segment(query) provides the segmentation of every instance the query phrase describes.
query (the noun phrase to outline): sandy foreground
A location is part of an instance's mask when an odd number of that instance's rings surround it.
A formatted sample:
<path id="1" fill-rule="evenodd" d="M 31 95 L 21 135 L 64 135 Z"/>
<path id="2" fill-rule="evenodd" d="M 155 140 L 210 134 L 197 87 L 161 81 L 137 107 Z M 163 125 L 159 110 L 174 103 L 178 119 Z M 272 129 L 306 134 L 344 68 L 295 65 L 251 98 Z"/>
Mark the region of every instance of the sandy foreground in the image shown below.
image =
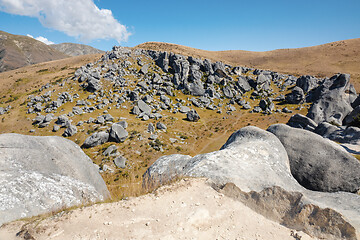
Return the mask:
<path id="1" fill-rule="evenodd" d="M 247 239 L 252 240 L 259 239 L 269 240 L 300 239 L 292 236 L 291 230 L 258 214 L 240 202 L 227 197 L 212 188 L 205 179 L 184 179 L 169 186 L 164 186 L 153 193 L 147 195 L 118 202 L 99 204 L 61 213 L 54 216 L 29 225 L 36 226 L 36 228 L 30 228 L 29 232 L 36 240 L 51 239 L 74 239 L 105 239 L 109 240 L 120 239 L 222 239 Z M 0 240 L 20 239 L 15 236 L 26 222 L 17 221 L 0 227 Z M 302 232 L 293 231 L 303 240 L 316 239 Z"/>

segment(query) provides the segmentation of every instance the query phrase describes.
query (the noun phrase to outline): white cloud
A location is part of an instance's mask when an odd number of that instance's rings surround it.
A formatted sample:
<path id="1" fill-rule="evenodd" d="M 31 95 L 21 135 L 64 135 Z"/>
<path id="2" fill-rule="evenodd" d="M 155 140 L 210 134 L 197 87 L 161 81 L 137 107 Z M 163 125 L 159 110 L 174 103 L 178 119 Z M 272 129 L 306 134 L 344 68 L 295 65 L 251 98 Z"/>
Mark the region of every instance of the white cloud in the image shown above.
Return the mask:
<path id="1" fill-rule="evenodd" d="M 96 39 L 114 39 L 120 42 L 126 41 L 131 34 L 128 31 L 126 27 L 118 22 L 114 17 L 110 9 L 100 9 L 94 4 L 93 0 L 9 0 L 0 0 L 0 10 L 9 13 L 19 15 L 34 17 L 38 18 L 42 25 L 65 33 L 70 36 L 78 38 L 83 41 L 88 41 Z"/>
<path id="2" fill-rule="evenodd" d="M 33 38 L 44 43 L 48 45 L 54 44 L 55 43 L 51 41 L 46 38 L 41 36 L 35 38 L 31 35 L 29 34 L 27 34 L 28 37 Z"/>

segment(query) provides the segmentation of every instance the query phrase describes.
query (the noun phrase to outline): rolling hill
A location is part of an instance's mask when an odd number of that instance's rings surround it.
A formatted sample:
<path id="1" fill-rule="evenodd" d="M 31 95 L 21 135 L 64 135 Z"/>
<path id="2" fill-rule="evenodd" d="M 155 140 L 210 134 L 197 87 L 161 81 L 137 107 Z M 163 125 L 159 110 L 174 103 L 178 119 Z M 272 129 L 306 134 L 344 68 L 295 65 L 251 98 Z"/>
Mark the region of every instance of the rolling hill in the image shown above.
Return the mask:
<path id="1" fill-rule="evenodd" d="M 356 89 L 360 89 L 360 38 L 356 39 L 352 39 L 334 42 L 311 47 L 290 49 L 281 49 L 263 52 L 255 52 L 239 50 L 219 51 L 207 51 L 169 43 L 151 42 L 144 43 L 135 47 L 138 48 L 172 52 L 184 55 L 189 55 L 197 57 L 206 58 L 216 61 L 222 61 L 231 65 L 237 65 L 270 70 L 295 75 L 313 75 L 319 77 L 328 77 L 340 72 L 351 74 L 352 82 L 355 85 Z"/>

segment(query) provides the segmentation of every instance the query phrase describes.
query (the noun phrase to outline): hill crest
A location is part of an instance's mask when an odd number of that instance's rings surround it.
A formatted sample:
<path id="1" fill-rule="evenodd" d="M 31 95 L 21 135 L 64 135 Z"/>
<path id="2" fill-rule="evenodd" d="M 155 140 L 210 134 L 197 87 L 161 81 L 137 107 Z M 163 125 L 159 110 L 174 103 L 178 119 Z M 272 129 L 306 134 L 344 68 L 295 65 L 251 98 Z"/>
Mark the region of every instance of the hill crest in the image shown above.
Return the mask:
<path id="1" fill-rule="evenodd" d="M 170 43 L 152 42 L 147 42 L 134 47 L 150 50 L 166 51 L 184 55 L 188 55 L 200 58 L 207 58 L 214 61 L 220 61 L 235 66 L 245 66 L 253 68 L 266 69 L 293 75 L 297 76 L 304 75 L 313 75 L 317 77 L 329 77 L 340 72 L 345 72 L 350 74 L 356 89 L 360 89 L 360 38 L 328 43 L 316 46 L 300 48 L 286 49 L 280 49 L 262 52 L 255 52 L 242 50 L 210 51 L 198 49 Z"/>

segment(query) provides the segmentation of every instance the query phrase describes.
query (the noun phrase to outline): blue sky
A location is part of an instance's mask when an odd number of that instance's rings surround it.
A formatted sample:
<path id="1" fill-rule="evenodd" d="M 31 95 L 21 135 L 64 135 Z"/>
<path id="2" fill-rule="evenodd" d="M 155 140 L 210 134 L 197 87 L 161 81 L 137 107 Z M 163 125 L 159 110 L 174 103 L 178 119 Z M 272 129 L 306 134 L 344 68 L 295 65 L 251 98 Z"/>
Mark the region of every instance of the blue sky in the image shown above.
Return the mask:
<path id="1" fill-rule="evenodd" d="M 131 47 L 147 41 L 157 41 L 174 43 L 207 50 L 222 50 L 237 49 L 255 51 L 263 51 L 284 48 L 291 48 L 311 46 L 335 41 L 360 37 L 360 0 L 336 0 L 268 1 L 264 0 L 238 1 L 227 0 L 219 1 L 210 0 L 152 1 L 76 0 L 0 0 L 0 30 L 16 34 L 24 35 L 41 36 L 55 43 L 68 42 L 84 43 L 103 50 L 110 50 L 113 45 L 122 45 Z M 14 3 L 23 3 L 21 7 Z M 95 4 L 98 9 L 94 9 Z"/>

